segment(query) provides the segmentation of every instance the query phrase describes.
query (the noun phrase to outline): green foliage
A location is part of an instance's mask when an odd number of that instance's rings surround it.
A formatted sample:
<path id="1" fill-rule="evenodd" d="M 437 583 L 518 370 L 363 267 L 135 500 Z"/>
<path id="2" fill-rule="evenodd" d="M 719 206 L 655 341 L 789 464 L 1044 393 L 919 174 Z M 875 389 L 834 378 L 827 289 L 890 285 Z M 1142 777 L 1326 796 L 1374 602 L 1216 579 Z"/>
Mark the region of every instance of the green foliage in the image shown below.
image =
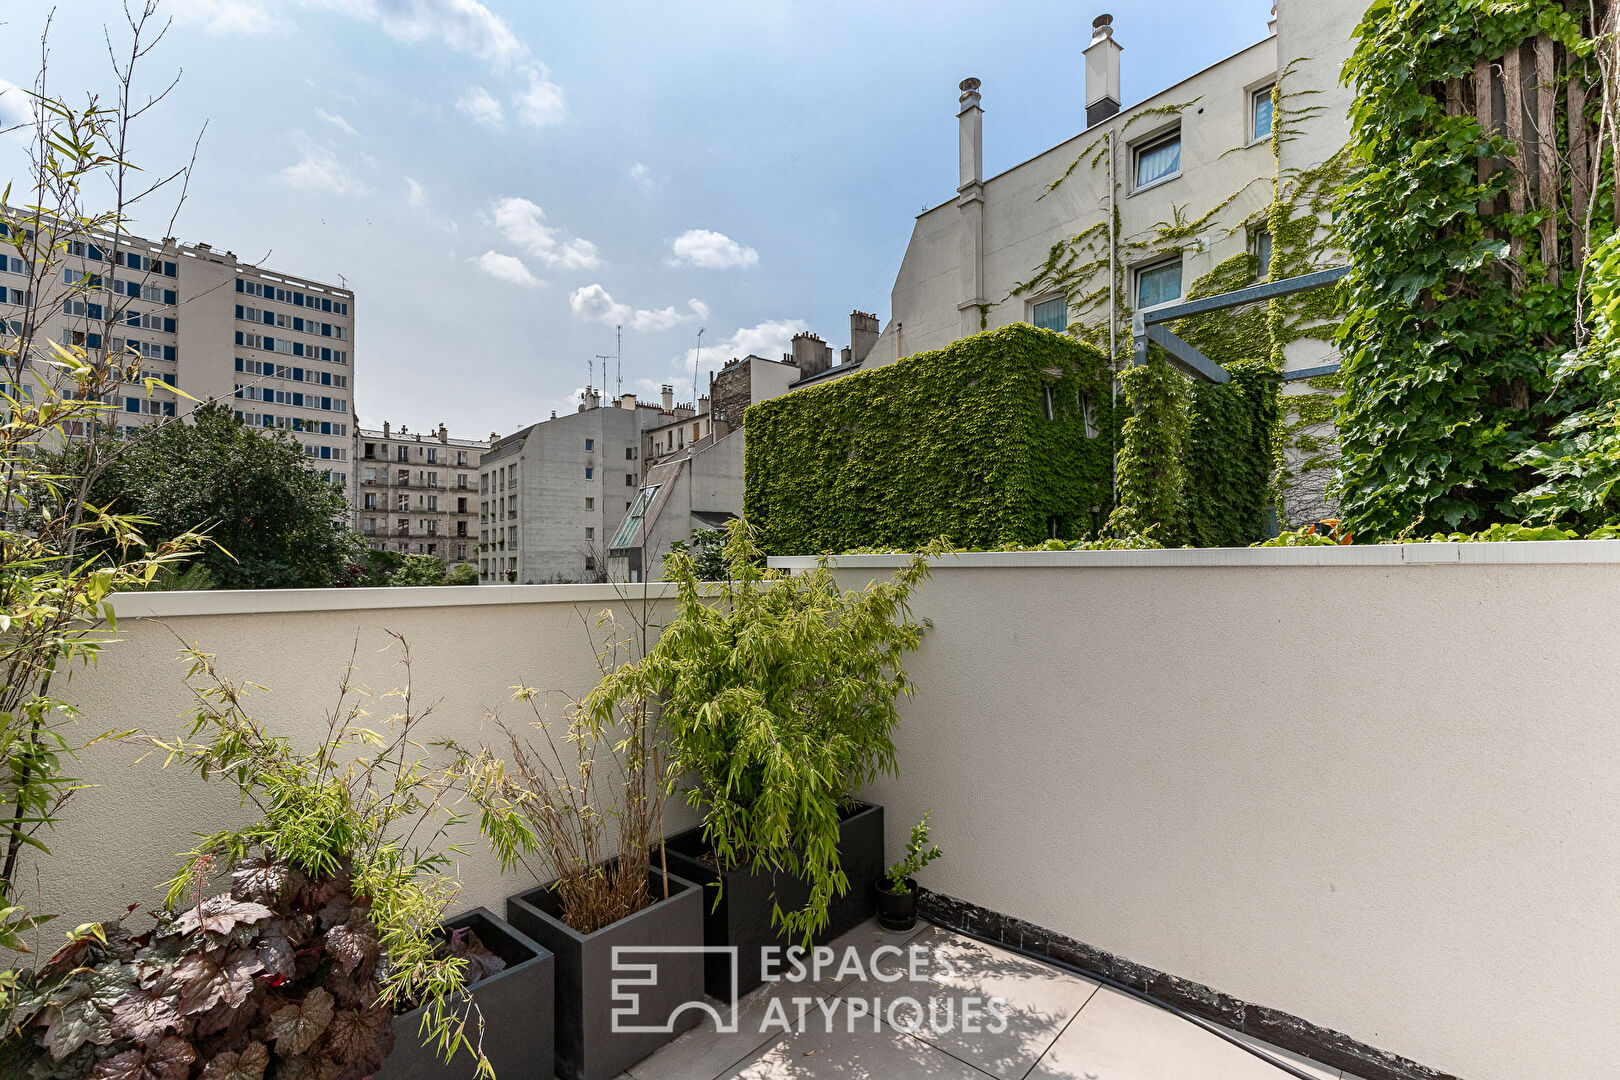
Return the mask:
<path id="1" fill-rule="evenodd" d="M 195 409 L 189 422 L 144 429 L 126 437 L 107 469 L 91 488 L 94 502 L 148 519 L 147 538 L 161 542 L 204 527 L 217 547 L 198 556 L 219 589 L 329 587 L 343 580 L 357 550 L 353 532 L 345 525 L 349 508 L 344 490 L 310 469 L 299 443 L 287 433 L 242 425 L 226 405 L 212 404 Z M 76 462 L 81 449 L 69 452 L 68 462 Z"/>
<path id="2" fill-rule="evenodd" d="M 443 562 L 435 556 L 416 554 L 404 554 L 400 567 L 389 576 L 387 583 L 390 587 L 440 586 L 447 584 L 447 571 Z"/>
<path id="3" fill-rule="evenodd" d="M 700 580 L 709 581 L 723 580 L 726 572 L 724 552 L 725 537 L 720 531 L 712 529 L 693 529 L 688 543 L 679 541 L 672 544 L 671 553 L 690 553 L 697 576 Z"/>
<path id="4" fill-rule="evenodd" d="M 1234 362 L 1227 368 L 1233 378 L 1226 384 L 1191 383 L 1155 353 L 1146 364 L 1122 372 L 1121 384 L 1132 411 L 1123 424 L 1117 479 L 1119 501 L 1107 529 L 1125 536 L 1149 537 L 1166 546 L 1239 546 L 1259 540 L 1266 533 L 1274 458 L 1273 441 L 1278 413 L 1278 377 L 1264 361 Z"/>
<path id="5" fill-rule="evenodd" d="M 783 872 L 807 879 L 811 893 L 805 908 L 789 912 L 775 906 L 773 920 L 785 932 L 809 938 L 826 925 L 828 904 L 850 888 L 837 851 L 839 823 L 855 788 L 896 767 L 892 732 L 899 719 L 895 702 L 913 692 L 900 660 L 921 643 L 923 627 L 910 619 L 909 596 L 927 574 L 927 560 L 917 555 L 891 580 L 841 592 L 824 557 L 813 571 L 787 576 L 762 568 L 761 553 L 741 520 L 728 525 L 726 581 L 702 583 L 690 552 L 671 556 L 665 570 L 678 592 L 675 617 L 643 658 L 612 671 L 584 701 L 584 713 L 609 721 L 629 703 L 659 700 L 668 743 L 667 774 L 672 788 L 684 784 L 686 802 L 701 811 L 704 836 L 722 870 L 745 865 L 760 873 Z"/>
<path id="6" fill-rule="evenodd" d="M 930 863 L 943 855 L 939 847 L 930 843 L 930 809 L 923 817 L 920 822 L 912 827 L 904 858 L 895 863 L 887 870 L 886 875 L 890 892 L 903 895 L 911 892 L 906 879 L 913 877 Z"/>
<path id="7" fill-rule="evenodd" d="M 478 569 L 475 563 L 469 561 L 458 564 L 447 573 L 443 583 L 449 586 L 474 586 L 478 584 Z"/>
<path id="8" fill-rule="evenodd" d="M 184 763 L 205 779 L 220 778 L 237 786 L 244 806 L 252 805 L 258 817 L 248 825 L 203 836 L 169 884 L 165 903 L 172 907 L 204 892 L 213 873 L 258 865 L 257 857 L 290 867 L 314 882 L 342 883 L 367 920 L 369 933 L 386 959 L 372 1001 L 399 1013 L 424 1003 L 423 1035 L 447 1058 L 463 1048 L 474 1056 L 480 1077 L 494 1078 L 478 1047 L 477 1014 L 470 1002 L 458 1016 L 452 1005 L 462 997 L 467 960 L 445 953 L 439 930 L 447 907 L 459 892 L 446 831 L 462 823 L 445 805 L 454 778 L 426 761 L 416 730 L 432 710 L 414 705 L 409 679 L 409 648 L 393 634 L 402 651 L 407 685 L 384 696 L 399 704 L 377 727 L 370 726 L 365 693 L 345 671 L 337 704 L 326 718 L 324 737 L 310 750 L 267 732 L 246 710 L 246 685 L 219 676 L 212 657 L 193 648 L 185 650 L 196 708 L 186 733 L 170 741 L 150 740 L 168 755 L 165 764 Z"/>
<path id="9" fill-rule="evenodd" d="M 1353 530 L 1373 539 L 1443 528 L 1469 531 L 1520 516 L 1515 497 L 1535 483 L 1523 453 L 1540 441 L 1550 419 L 1546 353 L 1576 338 L 1576 265 L 1568 265 L 1572 223 L 1589 213 L 1585 205 L 1555 219 L 1561 260 L 1542 250 L 1540 225 L 1553 208 L 1533 198 L 1523 214 L 1512 212 L 1507 194 L 1517 170 L 1532 168 L 1506 136 L 1488 132 L 1465 110 L 1448 110 L 1445 85 L 1454 78 L 1469 86 L 1477 60 L 1496 64 L 1505 52 L 1546 33 L 1572 57 L 1555 78 L 1557 138 L 1567 143 L 1567 88 L 1571 69 L 1584 83 L 1593 83 L 1592 43 L 1581 36 L 1581 15 L 1557 0 L 1376 0 L 1365 13 L 1345 75 L 1357 88 L 1351 115 L 1357 170 L 1340 197 L 1336 230 L 1354 268 L 1345 282 L 1350 308 L 1341 332 L 1346 393 L 1341 402 L 1342 467 L 1336 492 Z M 1593 241 L 1613 232 L 1613 161 L 1606 148 L 1598 160 Z M 1481 161 L 1502 164 L 1481 181 Z"/>
<path id="10" fill-rule="evenodd" d="M 810 554 L 872 546 L 913 548 L 940 536 L 965 547 L 1037 542 L 1051 536 L 1072 540 L 1094 529 L 1110 504 L 1112 407 L 1106 359 L 1098 350 L 1072 338 L 1021 323 L 962 339 L 945 348 L 754 405 L 748 412 L 744 514 L 769 554 Z M 1054 418 L 1045 418 L 1048 394 Z"/>

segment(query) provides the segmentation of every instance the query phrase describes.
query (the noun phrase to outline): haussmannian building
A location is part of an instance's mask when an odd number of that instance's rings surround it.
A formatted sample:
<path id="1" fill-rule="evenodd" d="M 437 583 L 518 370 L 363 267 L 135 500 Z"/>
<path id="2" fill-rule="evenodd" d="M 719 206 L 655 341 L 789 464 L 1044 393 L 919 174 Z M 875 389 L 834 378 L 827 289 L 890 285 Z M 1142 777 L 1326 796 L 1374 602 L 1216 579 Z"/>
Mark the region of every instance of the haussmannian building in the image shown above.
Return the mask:
<path id="1" fill-rule="evenodd" d="M 451 437 L 443 424 L 423 434 L 385 422 L 379 430 L 356 428 L 353 457 L 359 478 L 354 506 L 354 526 L 372 549 L 435 556 L 451 567 L 476 558 L 480 525 L 479 470 L 495 436 L 486 441 Z"/>

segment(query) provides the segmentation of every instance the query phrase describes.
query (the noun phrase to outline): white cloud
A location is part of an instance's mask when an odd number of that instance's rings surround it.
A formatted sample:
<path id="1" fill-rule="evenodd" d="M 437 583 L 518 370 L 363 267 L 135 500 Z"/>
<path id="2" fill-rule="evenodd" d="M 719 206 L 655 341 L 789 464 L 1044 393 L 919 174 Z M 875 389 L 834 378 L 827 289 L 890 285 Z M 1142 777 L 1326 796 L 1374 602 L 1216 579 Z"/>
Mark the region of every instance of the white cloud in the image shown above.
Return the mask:
<path id="1" fill-rule="evenodd" d="M 208 34 L 261 34 L 279 31 L 284 28 L 282 21 L 260 0 L 171 0 L 170 8 L 180 22 L 198 23 Z"/>
<path id="2" fill-rule="evenodd" d="M 300 161 L 279 171 L 278 177 L 281 181 L 300 190 L 322 191 L 341 196 L 367 193 L 369 187 L 351 173 L 345 165 L 329 152 L 318 149 L 307 149 Z"/>
<path id="3" fill-rule="evenodd" d="M 425 188 L 413 178 L 408 176 L 404 178 L 406 186 L 406 203 L 413 207 L 422 207 L 426 205 L 428 200 Z"/>
<path id="4" fill-rule="evenodd" d="M 476 122 L 492 128 L 500 128 L 504 126 L 505 119 L 503 106 L 483 87 L 475 84 L 455 104 L 456 108 Z"/>
<path id="5" fill-rule="evenodd" d="M 542 65 L 531 65 L 525 69 L 528 86 L 513 97 L 513 105 L 518 117 L 523 123 L 537 127 L 551 126 L 562 122 L 566 111 L 561 87 L 550 80 L 548 70 Z"/>
<path id="6" fill-rule="evenodd" d="M 391 38 L 409 44 L 432 42 L 501 66 L 516 63 L 528 55 L 528 49 L 513 33 L 506 23 L 478 0 L 299 0 L 302 6 L 339 13 L 363 22 L 375 23 Z"/>
<path id="7" fill-rule="evenodd" d="M 358 137 L 358 132 L 342 115 L 328 112 L 318 107 L 315 111 L 318 117 L 338 130 L 352 137 Z"/>
<path id="8" fill-rule="evenodd" d="M 580 238 L 560 238 L 559 230 L 546 225 L 542 209 L 530 200 L 517 197 L 505 197 L 496 201 L 493 207 L 494 223 L 508 241 L 518 245 L 549 268 L 570 270 L 591 269 L 602 265 L 594 243 Z"/>
<path id="9" fill-rule="evenodd" d="M 687 303 L 693 314 L 682 313 L 673 305 L 656 309 L 636 309 L 630 305 L 615 301 L 601 284 L 592 284 L 576 289 L 570 296 L 570 306 L 575 316 L 585 321 L 601 323 L 612 326 L 627 326 L 635 331 L 647 333 L 663 332 L 690 321 L 695 317 L 707 318 L 708 308 L 701 300 L 693 299 Z"/>
<path id="10" fill-rule="evenodd" d="M 701 363 L 702 370 L 719 367 L 733 359 L 753 354 L 773 360 L 791 351 L 791 339 L 795 334 L 809 329 L 804 320 L 770 320 L 749 328 L 740 328 L 726 341 L 704 345 L 700 356 L 697 348 L 687 350 L 684 355 L 673 362 L 675 367 L 690 373 Z"/>
<path id="11" fill-rule="evenodd" d="M 26 129 L 30 128 L 37 122 L 39 110 L 34 100 L 26 90 L 0 77 L 0 131 L 12 130 L 15 137 L 26 139 L 31 135 Z"/>
<path id="12" fill-rule="evenodd" d="M 738 243 L 722 233 L 705 229 L 693 229 L 686 232 L 672 242 L 672 257 L 666 261 L 671 265 L 687 265 L 711 269 L 744 268 L 757 265 L 759 258 L 756 250 Z"/>
<path id="13" fill-rule="evenodd" d="M 643 163 L 637 161 L 628 169 L 628 177 L 644 192 L 649 194 L 656 190 L 660 182 L 652 173 L 651 169 Z"/>
<path id="14" fill-rule="evenodd" d="M 469 260 L 488 276 L 510 284 L 533 288 L 541 286 L 543 282 L 532 274 L 522 260 L 514 256 L 490 250 L 483 254 Z"/>

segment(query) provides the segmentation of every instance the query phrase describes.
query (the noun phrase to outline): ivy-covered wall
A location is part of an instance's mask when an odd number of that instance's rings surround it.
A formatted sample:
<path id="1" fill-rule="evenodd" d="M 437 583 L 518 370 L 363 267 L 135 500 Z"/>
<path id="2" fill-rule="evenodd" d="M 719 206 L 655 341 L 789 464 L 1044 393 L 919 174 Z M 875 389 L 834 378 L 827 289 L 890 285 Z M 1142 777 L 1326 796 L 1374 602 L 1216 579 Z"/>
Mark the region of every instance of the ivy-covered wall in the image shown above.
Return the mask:
<path id="1" fill-rule="evenodd" d="M 1097 348 L 1063 334 L 1018 324 L 964 338 L 946 347 L 757 404 L 746 412 L 745 517 L 758 532 L 763 549 L 773 555 L 817 554 L 869 547 L 909 549 L 939 537 L 966 548 L 1039 543 L 1052 535 L 1069 540 L 1097 531 L 1111 508 L 1114 415 L 1107 358 Z"/>
<path id="2" fill-rule="evenodd" d="M 1377 0 L 1367 11 L 1347 73 L 1358 94 L 1352 114 L 1357 171 L 1339 200 L 1338 232 L 1352 263 L 1346 322 L 1340 499 L 1357 539 L 1382 539 L 1516 521 L 1542 505 L 1527 496 L 1550 476 L 1547 445 L 1594 403 L 1562 358 L 1585 344 L 1590 330 L 1580 316 L 1581 284 L 1588 252 L 1615 231 L 1614 159 L 1601 114 L 1612 96 L 1594 48 L 1611 5 L 1557 0 Z"/>

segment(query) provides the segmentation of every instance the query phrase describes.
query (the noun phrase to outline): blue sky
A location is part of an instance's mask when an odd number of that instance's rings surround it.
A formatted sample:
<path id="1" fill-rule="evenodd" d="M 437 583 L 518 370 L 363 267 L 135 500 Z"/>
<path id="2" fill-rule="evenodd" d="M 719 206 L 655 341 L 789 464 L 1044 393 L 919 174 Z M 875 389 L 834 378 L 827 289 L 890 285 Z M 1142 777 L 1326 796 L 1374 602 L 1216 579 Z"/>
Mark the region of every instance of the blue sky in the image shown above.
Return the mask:
<path id="1" fill-rule="evenodd" d="M 594 353 L 614 353 L 614 322 L 624 324 L 623 385 L 652 397 L 664 381 L 690 399 L 695 335 L 704 326 L 703 374 L 736 354 L 779 355 L 795 330 L 808 327 L 841 348 L 852 307 L 888 316 L 889 290 L 917 212 L 954 195 L 957 82 L 971 74 L 984 80 L 986 172 L 995 174 L 1083 128 L 1083 60 L 1093 9 L 1070 2 L 704 2 L 549 4 L 523 0 L 164 0 L 175 25 L 144 67 L 149 89 L 181 70 L 180 86 L 137 128 L 132 158 L 153 172 L 183 164 L 199 129 L 208 124 L 176 235 L 291 273 L 356 289 L 356 406 L 364 423 L 449 424 L 457 435 L 500 434 L 574 405 Z M 1270 0 L 1114 0 L 1126 103 L 1148 95 L 1263 37 Z M 102 24 L 118 39 L 122 7 L 111 0 L 61 0 L 51 38 L 51 79 L 59 91 L 105 90 L 110 84 Z M 7 0 L 0 32 L 0 81 L 31 86 L 49 2 Z M 19 147 L 0 143 L 0 177 L 22 177 Z M 0 118 L 20 113 L 15 93 L 0 95 Z M 161 235 L 168 211 L 138 223 Z"/>

